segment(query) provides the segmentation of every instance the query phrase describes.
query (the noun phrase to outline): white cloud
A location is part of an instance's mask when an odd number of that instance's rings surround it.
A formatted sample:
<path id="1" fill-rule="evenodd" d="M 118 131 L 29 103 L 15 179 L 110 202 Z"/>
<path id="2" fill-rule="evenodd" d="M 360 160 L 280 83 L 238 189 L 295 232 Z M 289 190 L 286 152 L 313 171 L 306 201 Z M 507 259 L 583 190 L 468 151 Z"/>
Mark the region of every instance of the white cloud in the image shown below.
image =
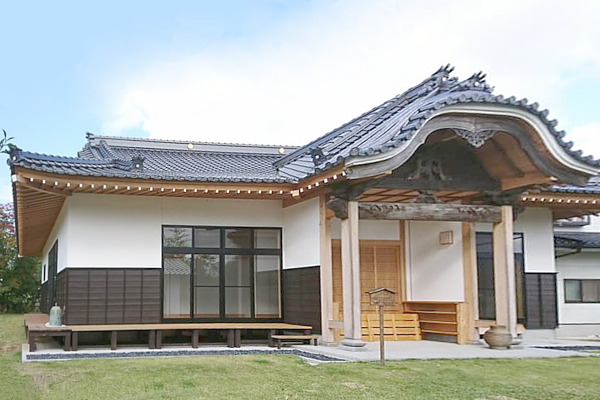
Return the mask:
<path id="1" fill-rule="evenodd" d="M 600 122 L 593 123 L 580 126 L 573 128 L 566 137 L 566 139 L 574 142 L 573 150 L 582 150 L 585 155 L 591 155 L 600 160 Z"/>
<path id="2" fill-rule="evenodd" d="M 331 5 L 317 2 L 304 12 L 285 14 L 251 36 L 209 46 L 200 53 L 169 63 L 158 61 L 149 63 L 145 69 L 132 71 L 117 79 L 109 96 L 110 109 L 104 115 L 104 134 L 119 134 L 129 128 L 141 128 L 152 137 L 241 142 L 288 144 L 302 144 L 330 130 L 419 82 L 441 65 L 449 62 L 457 66 L 457 74 L 464 78 L 477 71 L 484 70 L 499 93 L 529 98 L 552 110 L 551 117 L 562 119 L 561 128 L 578 122 L 570 121 L 560 102 L 561 91 L 573 80 L 593 75 L 600 67 L 600 28 L 595 19 L 600 12 L 600 3 L 593 1 L 504 0 L 500 2 L 423 0 L 418 2 L 368 1 L 341 0 Z"/>

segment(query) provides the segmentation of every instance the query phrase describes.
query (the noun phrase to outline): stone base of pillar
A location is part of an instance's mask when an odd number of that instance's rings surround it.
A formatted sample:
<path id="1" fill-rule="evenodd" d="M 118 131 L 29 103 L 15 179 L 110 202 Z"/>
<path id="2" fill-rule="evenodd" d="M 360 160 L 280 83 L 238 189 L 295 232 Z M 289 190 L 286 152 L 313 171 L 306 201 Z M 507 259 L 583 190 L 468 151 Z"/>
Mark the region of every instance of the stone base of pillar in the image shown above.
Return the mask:
<path id="1" fill-rule="evenodd" d="M 325 342 L 321 341 L 318 343 L 320 346 L 329 347 L 337 347 L 338 345 L 338 343 L 332 342 Z"/>
<path id="2" fill-rule="evenodd" d="M 355 339 L 348 339 L 341 340 L 341 344 L 340 349 L 343 349 L 349 351 L 366 351 L 367 349 L 365 348 L 366 344 L 364 341 Z"/>

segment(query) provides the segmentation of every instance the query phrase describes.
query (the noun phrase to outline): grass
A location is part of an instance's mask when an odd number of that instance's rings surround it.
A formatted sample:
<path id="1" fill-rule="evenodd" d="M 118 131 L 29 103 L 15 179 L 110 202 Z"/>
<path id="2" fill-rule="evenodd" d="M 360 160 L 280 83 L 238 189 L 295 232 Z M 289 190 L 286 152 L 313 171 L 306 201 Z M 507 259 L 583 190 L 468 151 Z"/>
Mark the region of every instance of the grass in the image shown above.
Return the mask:
<path id="1" fill-rule="evenodd" d="M 556 359 L 492 360 L 417 360 L 390 362 L 384 368 L 375 363 L 336 363 L 311 366 L 294 356 L 234 356 L 72 361 L 20 364 L 20 343 L 24 341 L 21 315 L 0 315 L 0 346 L 6 350 L 0 353 L 0 399 L 7 399 L 234 399 L 458 399 L 481 400 L 575 399 L 600 399 L 600 357 L 589 357 Z"/>

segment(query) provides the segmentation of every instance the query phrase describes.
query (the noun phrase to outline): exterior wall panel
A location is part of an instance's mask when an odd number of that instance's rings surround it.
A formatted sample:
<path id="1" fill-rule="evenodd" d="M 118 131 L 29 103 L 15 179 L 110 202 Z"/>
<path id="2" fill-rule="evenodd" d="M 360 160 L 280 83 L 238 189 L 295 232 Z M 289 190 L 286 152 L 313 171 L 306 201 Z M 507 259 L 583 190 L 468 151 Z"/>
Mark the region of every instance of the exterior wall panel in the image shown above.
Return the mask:
<path id="1" fill-rule="evenodd" d="M 59 300 L 65 304 L 65 323 L 70 325 L 101 324 L 120 324 L 153 323 L 160 322 L 160 269 L 121 269 L 107 268 L 103 269 L 89 268 L 87 269 L 69 269 L 59 274 L 59 282 L 58 287 L 65 286 L 64 300 Z M 61 298 L 58 292 L 56 298 Z"/>
<path id="2" fill-rule="evenodd" d="M 559 310 L 559 320 L 561 325 L 598 325 L 593 332 L 596 334 L 600 333 L 600 303 L 566 303 L 564 297 L 564 279 L 600 279 L 600 250 L 584 250 L 580 253 L 558 258 L 557 261 L 558 278 Z"/>
<path id="3" fill-rule="evenodd" d="M 557 311 L 557 297 L 556 274 L 552 273 L 525 273 L 525 292 L 527 313 L 526 322 L 527 329 L 553 329 L 558 326 Z"/>
<path id="4" fill-rule="evenodd" d="M 463 247 L 462 242 L 462 224 L 458 222 L 409 221 L 408 225 L 407 290 L 407 298 L 412 301 L 464 301 Z M 448 245 L 439 245 L 439 234 L 444 231 L 453 231 L 453 243 Z"/>
<path id="5" fill-rule="evenodd" d="M 320 281 L 320 271 L 319 267 L 309 267 L 307 268 L 298 268 L 283 270 L 282 273 L 284 318 L 284 322 L 291 323 L 309 325 L 313 326 L 313 332 L 317 333 L 321 333 Z"/>
<path id="6" fill-rule="evenodd" d="M 553 220 L 551 210 L 544 208 L 539 208 L 527 207 L 525 211 L 519 214 L 514 224 L 513 231 L 516 233 L 523 233 L 524 241 L 524 258 L 525 272 L 556 272 L 554 253 Z M 492 232 L 492 224 L 482 223 L 476 223 L 476 230 L 479 232 Z"/>
<path id="7" fill-rule="evenodd" d="M 298 268 L 316 265 L 320 265 L 320 250 L 319 209 L 319 197 L 294 205 L 290 206 L 284 209 L 283 214 L 284 227 L 283 232 L 283 268 Z"/>

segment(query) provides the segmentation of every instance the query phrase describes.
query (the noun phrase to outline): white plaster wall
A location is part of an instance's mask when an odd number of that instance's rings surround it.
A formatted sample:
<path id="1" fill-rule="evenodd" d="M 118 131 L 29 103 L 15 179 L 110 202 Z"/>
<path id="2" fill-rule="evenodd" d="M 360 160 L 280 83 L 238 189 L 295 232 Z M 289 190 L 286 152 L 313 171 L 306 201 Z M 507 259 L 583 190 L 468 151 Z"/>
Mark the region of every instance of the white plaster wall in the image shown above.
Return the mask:
<path id="1" fill-rule="evenodd" d="M 524 212 L 520 214 L 515 222 L 514 227 L 514 232 L 522 232 L 524 235 L 524 246 L 525 272 L 556 272 L 554 252 L 553 223 L 552 214 L 550 210 L 546 208 L 527 208 Z"/>
<path id="2" fill-rule="evenodd" d="M 556 264 L 558 275 L 557 284 L 558 288 L 559 324 L 563 325 L 572 324 L 600 324 L 600 304 L 591 304 L 565 303 L 564 298 L 564 279 L 600 279 L 600 251 L 582 251 L 581 253 L 559 258 L 556 260 Z"/>
<path id="3" fill-rule="evenodd" d="M 359 239 L 364 240 L 400 240 L 400 225 L 399 221 L 389 220 L 359 220 Z M 332 239 L 341 239 L 341 220 L 337 218 L 332 219 L 331 233 Z"/>
<path id="4" fill-rule="evenodd" d="M 529 207 L 523 212 L 519 214 L 517 219 L 514 223 L 513 230 L 516 233 L 523 233 L 524 239 L 524 250 L 525 272 L 556 272 L 554 253 L 553 225 L 552 214 L 550 210 L 546 208 L 537 208 Z M 476 224 L 476 230 L 479 232 L 492 232 L 492 224 Z"/>
<path id="5" fill-rule="evenodd" d="M 58 272 L 62 270 L 68 266 L 68 249 L 69 247 L 68 232 L 69 204 L 71 199 L 67 198 L 64 203 L 55 224 L 43 249 L 42 264 L 45 268 L 46 272 L 44 274 L 47 279 L 48 271 L 48 259 L 49 253 L 56 240 L 58 240 L 57 271 Z M 46 279 L 42 279 L 42 284 L 48 280 Z"/>
<path id="6" fill-rule="evenodd" d="M 170 225 L 204 225 L 227 226 L 262 227 L 283 227 L 283 212 L 281 200 L 247 200 L 225 199 L 203 199 L 181 198 L 161 198 L 161 224 Z"/>
<path id="7" fill-rule="evenodd" d="M 72 196 L 69 211 L 69 250 L 68 259 L 70 268 L 89 267 L 136 267 L 157 268 L 161 267 L 161 198 L 128 196 L 81 194 Z"/>
<path id="8" fill-rule="evenodd" d="M 463 257 L 462 242 L 462 224 L 457 222 L 410 221 L 407 224 L 407 246 L 408 260 L 407 264 L 408 298 L 414 301 L 464 301 Z M 439 234 L 444 231 L 453 231 L 453 245 L 439 245 Z"/>
<path id="9" fill-rule="evenodd" d="M 108 195 L 76 194 L 69 199 L 68 228 L 68 251 L 60 247 L 59 252 L 59 264 L 61 251 L 68 261 L 61 265 L 72 268 L 83 267 L 114 267 L 123 268 L 130 267 L 161 268 L 161 225 L 201 225 L 232 226 L 283 227 L 283 211 L 279 200 L 195 199 Z"/>
<path id="10" fill-rule="evenodd" d="M 320 255 L 319 198 L 317 197 L 283 209 L 283 269 L 297 268 L 320 265 Z"/>

